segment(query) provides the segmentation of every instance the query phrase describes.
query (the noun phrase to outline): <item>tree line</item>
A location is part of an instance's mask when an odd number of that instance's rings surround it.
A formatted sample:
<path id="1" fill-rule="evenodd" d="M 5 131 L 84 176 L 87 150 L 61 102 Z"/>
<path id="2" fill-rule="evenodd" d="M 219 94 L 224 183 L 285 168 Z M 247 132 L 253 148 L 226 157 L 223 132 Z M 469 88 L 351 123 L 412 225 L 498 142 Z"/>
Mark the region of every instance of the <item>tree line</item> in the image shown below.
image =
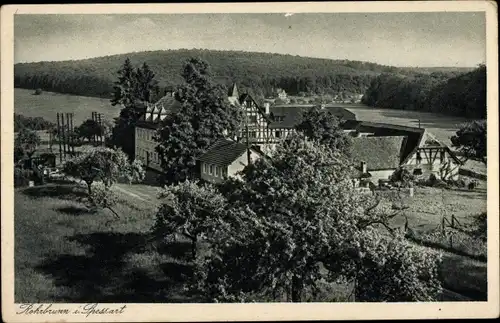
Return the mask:
<path id="1" fill-rule="evenodd" d="M 363 103 L 374 107 L 392 109 L 425 111 L 472 118 L 486 118 L 486 68 L 483 64 L 472 71 L 450 77 L 450 74 L 436 72 L 428 75 L 402 76 L 387 74 L 383 74 L 372 80 L 363 98 Z"/>
<path id="2" fill-rule="evenodd" d="M 55 128 L 55 124 L 41 117 L 29 117 L 19 114 L 14 114 L 14 132 L 18 132 L 25 128 L 28 129 L 37 131 L 40 130 L 47 130 Z"/>
<path id="3" fill-rule="evenodd" d="M 257 95 L 268 97 L 277 86 L 294 95 L 302 93 L 326 94 L 349 93 L 364 93 L 373 78 L 382 73 L 412 75 L 421 73 L 428 74 L 429 70 L 421 69 L 398 68 L 371 63 L 345 60 L 334 60 L 302 57 L 290 55 L 234 51 L 194 50 L 176 50 L 143 52 L 109 56 L 75 61 L 23 63 L 14 65 L 14 81 L 15 87 L 34 89 L 39 88 L 43 90 L 77 95 L 109 98 L 113 96 L 116 72 L 127 56 L 134 66 L 147 62 L 156 75 L 159 87 L 163 90 L 177 87 L 184 82 L 180 75 L 184 62 L 191 57 L 199 57 L 210 65 L 215 82 L 228 86 L 235 82 L 245 88 L 251 88 Z"/>

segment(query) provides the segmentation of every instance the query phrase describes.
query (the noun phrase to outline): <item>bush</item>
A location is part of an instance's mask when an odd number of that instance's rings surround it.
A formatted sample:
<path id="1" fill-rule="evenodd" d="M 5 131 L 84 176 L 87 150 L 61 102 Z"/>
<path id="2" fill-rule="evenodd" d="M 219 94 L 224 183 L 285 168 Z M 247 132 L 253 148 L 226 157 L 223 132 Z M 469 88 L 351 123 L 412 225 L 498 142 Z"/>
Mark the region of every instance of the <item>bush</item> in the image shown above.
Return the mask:
<path id="1" fill-rule="evenodd" d="M 41 95 L 43 91 L 42 90 L 41 88 L 37 88 L 34 93 L 34 95 Z"/>
<path id="2" fill-rule="evenodd" d="M 29 185 L 29 181 L 34 180 L 34 172 L 31 170 L 27 169 L 23 169 L 16 167 L 14 169 L 14 187 L 24 187 Z"/>
<path id="3" fill-rule="evenodd" d="M 398 167 L 390 177 L 390 181 L 398 187 L 405 188 L 409 187 L 413 187 L 413 183 L 415 179 L 408 169 L 402 167 Z"/>

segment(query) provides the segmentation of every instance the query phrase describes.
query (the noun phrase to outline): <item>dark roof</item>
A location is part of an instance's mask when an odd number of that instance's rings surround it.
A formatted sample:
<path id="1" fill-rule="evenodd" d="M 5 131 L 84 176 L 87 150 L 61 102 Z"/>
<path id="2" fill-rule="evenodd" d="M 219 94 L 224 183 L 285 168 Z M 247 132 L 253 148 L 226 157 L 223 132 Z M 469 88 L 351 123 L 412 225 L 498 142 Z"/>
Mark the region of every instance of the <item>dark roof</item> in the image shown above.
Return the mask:
<path id="1" fill-rule="evenodd" d="M 425 129 L 421 128 L 403 126 L 391 124 L 377 123 L 362 121 L 358 123 L 355 129 L 359 132 L 363 132 L 372 133 L 378 137 L 391 136 L 405 136 L 406 139 L 402 153 L 402 163 L 406 162 L 417 150 L 421 143 L 424 137 Z"/>
<path id="2" fill-rule="evenodd" d="M 319 105 L 275 105 L 270 107 L 270 113 L 273 117 L 280 116 L 284 117 L 283 121 L 274 121 L 270 123 L 269 128 L 294 128 L 300 121 L 302 117 L 303 113 Z M 344 108 L 333 105 L 324 105 L 323 108 L 343 120 L 356 120 L 355 114 L 351 112 Z"/>
<path id="3" fill-rule="evenodd" d="M 163 118 L 166 116 L 172 113 L 181 109 L 183 104 L 177 100 L 174 95 L 169 94 L 161 98 L 154 104 L 150 104 L 143 110 L 143 114 L 141 118 L 143 124 L 146 123 L 158 123 L 162 118 L 159 118 L 160 114 Z M 152 118 L 153 115 L 156 118 Z"/>
<path id="4" fill-rule="evenodd" d="M 405 137 L 401 136 L 369 137 L 365 137 L 353 138 L 352 151 L 352 158 L 355 163 L 366 162 L 367 170 L 372 170 L 395 169 L 401 164 L 401 156 L 403 145 L 405 141 Z"/>
<path id="5" fill-rule="evenodd" d="M 205 154 L 201 155 L 198 159 L 201 161 L 208 163 L 220 165 L 229 165 L 246 152 L 247 148 L 245 144 L 222 138 L 218 140 L 215 144 L 210 147 Z"/>

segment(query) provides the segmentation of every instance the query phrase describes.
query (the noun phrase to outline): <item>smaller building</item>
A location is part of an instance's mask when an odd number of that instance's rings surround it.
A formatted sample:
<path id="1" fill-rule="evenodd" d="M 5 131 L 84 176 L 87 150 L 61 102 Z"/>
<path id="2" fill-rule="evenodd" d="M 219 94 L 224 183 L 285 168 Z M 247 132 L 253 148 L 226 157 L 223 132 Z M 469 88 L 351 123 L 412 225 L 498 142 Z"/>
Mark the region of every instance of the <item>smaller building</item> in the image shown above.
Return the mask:
<path id="1" fill-rule="evenodd" d="M 242 170 L 250 163 L 262 157 L 263 156 L 261 152 L 254 148 L 248 148 L 245 144 L 224 138 L 219 140 L 207 150 L 207 152 L 198 158 L 201 177 L 205 181 L 213 183 L 219 183 L 223 182 L 225 178 L 238 176 L 238 172 Z"/>
<path id="2" fill-rule="evenodd" d="M 402 157 L 402 153 L 405 141 L 405 137 L 401 136 L 385 136 L 383 137 L 363 137 L 353 138 L 352 143 L 352 157 L 356 164 L 359 178 L 364 178 L 375 184 L 381 179 L 388 179 L 400 165 Z"/>

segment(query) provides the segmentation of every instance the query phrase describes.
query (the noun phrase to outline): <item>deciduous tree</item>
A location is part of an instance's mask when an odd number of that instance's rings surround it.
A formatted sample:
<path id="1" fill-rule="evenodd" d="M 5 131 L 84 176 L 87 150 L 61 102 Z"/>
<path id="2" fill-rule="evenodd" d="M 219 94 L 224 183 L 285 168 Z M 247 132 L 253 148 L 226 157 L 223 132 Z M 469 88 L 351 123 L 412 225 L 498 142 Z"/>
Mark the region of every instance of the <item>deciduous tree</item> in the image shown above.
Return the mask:
<path id="1" fill-rule="evenodd" d="M 390 235 L 395 232 L 388 225 L 388 211 L 374 203 L 373 198 L 354 193 L 350 177 L 351 167 L 345 155 L 298 135 L 287 138 L 270 158 L 263 158 L 243 169 L 241 180 L 231 179 L 221 190 L 227 200 L 229 216 L 218 216 L 218 226 L 212 226 L 206 235 L 205 243 L 209 245 L 209 252 L 196 258 L 197 269 L 193 285 L 195 289 L 213 301 L 247 301 L 282 300 L 281 294 L 289 301 L 302 302 L 305 290 L 318 288 L 316 283 L 323 280 L 333 282 L 358 279 L 356 289 L 362 300 L 425 300 L 434 299 L 438 283 L 433 275 L 437 259 L 431 255 L 422 260 L 417 252 L 407 256 L 403 252 L 408 245 Z M 390 288 L 380 288 L 371 295 L 368 291 L 374 287 L 364 280 L 370 273 L 386 286 L 400 286 L 409 290 L 396 292 Z M 409 272 L 397 271 L 404 267 L 412 268 Z M 374 268 L 367 266 L 376 262 L 379 266 Z M 378 231 L 389 228 L 381 235 Z M 412 265 L 415 260 L 422 263 Z"/>
<path id="2" fill-rule="evenodd" d="M 241 120 L 241 113 L 240 109 L 229 104 L 226 90 L 223 86 L 215 84 L 211 79 L 208 64 L 200 59 L 191 59 L 186 62 L 183 72 L 185 83 L 176 93 L 176 98 L 182 105 L 182 109 L 174 113 L 164 121 L 155 138 L 158 143 L 157 150 L 161 157 L 161 165 L 166 174 L 167 181 L 176 182 L 184 180 L 196 171 L 196 158 L 203 153 L 218 139 L 224 136 L 225 131 L 230 135 L 236 132 Z"/>
<path id="3" fill-rule="evenodd" d="M 222 215 L 227 205 L 223 196 L 211 184 L 202 184 L 188 180 L 177 185 L 166 186 L 160 195 L 163 200 L 156 216 L 156 221 L 153 230 L 156 237 L 163 239 L 172 234 L 178 233 L 191 240 L 191 248 L 193 259 L 196 255 L 197 242 L 205 234 L 210 233 L 217 224 L 216 219 Z"/>
<path id="4" fill-rule="evenodd" d="M 352 144 L 350 137 L 343 132 L 340 126 L 341 120 L 327 110 L 315 107 L 303 113 L 300 123 L 296 125 L 296 130 L 297 130 L 305 134 L 310 139 L 319 141 L 320 143 L 325 145 L 331 149 L 337 150 L 349 156 Z"/>
<path id="5" fill-rule="evenodd" d="M 18 161 L 26 156 L 31 164 L 32 157 L 41 142 L 40 136 L 34 131 L 26 128 L 22 128 L 17 135 L 15 139 L 14 146 L 15 160 Z"/>
<path id="6" fill-rule="evenodd" d="M 486 163 L 487 159 L 487 137 L 486 120 L 478 120 L 463 124 L 461 127 L 451 139 L 453 146 L 458 148 L 467 159 L 474 158 Z"/>
<path id="7" fill-rule="evenodd" d="M 101 180 L 106 187 L 110 187 L 114 183 L 120 178 L 131 176 L 131 172 L 133 168 L 128 161 L 127 157 L 122 151 L 104 147 L 97 147 L 90 149 L 84 153 L 66 162 L 63 167 L 63 172 L 70 176 L 73 176 L 84 181 L 87 185 L 89 195 L 92 195 L 92 184 L 96 181 Z M 138 180 L 142 180 L 142 178 L 137 178 Z"/>

